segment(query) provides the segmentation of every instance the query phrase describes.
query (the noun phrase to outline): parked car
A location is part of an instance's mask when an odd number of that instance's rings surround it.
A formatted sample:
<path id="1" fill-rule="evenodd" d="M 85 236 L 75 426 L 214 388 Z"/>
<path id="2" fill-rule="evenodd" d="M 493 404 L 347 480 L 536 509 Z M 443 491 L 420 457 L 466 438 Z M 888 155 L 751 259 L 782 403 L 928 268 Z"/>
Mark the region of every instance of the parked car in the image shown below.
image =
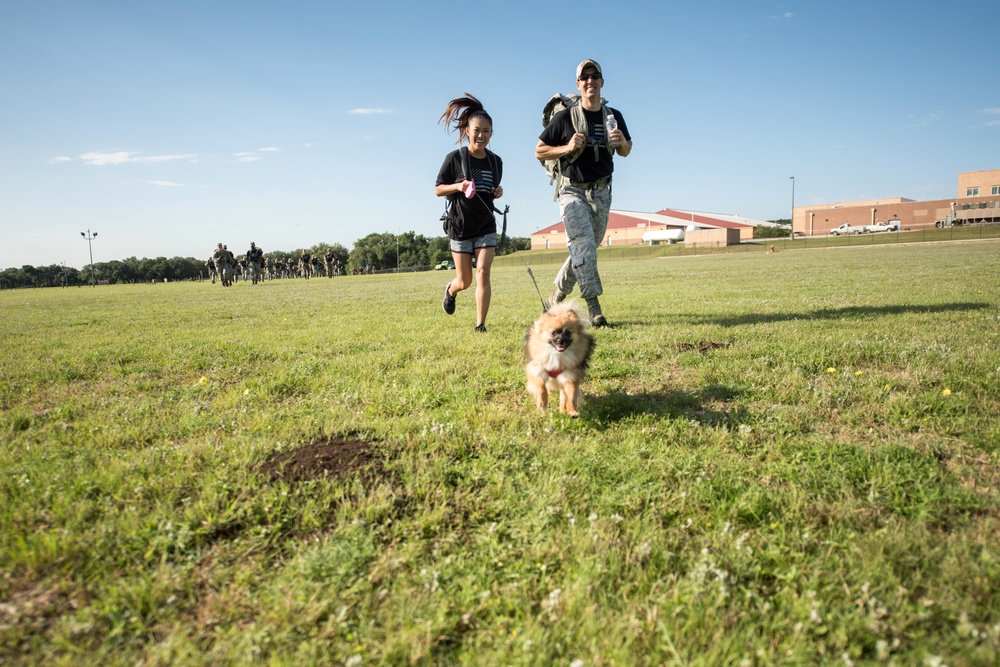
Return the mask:
<path id="1" fill-rule="evenodd" d="M 448 260 L 440 262 L 436 265 L 435 264 L 434 270 L 446 270 L 450 268 L 453 268 Z"/>

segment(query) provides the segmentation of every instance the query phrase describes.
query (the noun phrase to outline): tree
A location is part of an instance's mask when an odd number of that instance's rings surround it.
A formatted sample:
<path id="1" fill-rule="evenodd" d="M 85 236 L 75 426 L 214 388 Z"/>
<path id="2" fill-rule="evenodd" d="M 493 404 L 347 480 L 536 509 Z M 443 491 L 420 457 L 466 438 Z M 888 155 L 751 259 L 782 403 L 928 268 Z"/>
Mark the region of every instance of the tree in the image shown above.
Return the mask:
<path id="1" fill-rule="evenodd" d="M 431 239 L 428 246 L 429 258 L 429 262 L 431 266 L 435 266 L 441 262 L 446 261 L 452 258 L 449 246 L 449 239 L 445 235 Z"/>
<path id="2" fill-rule="evenodd" d="M 416 267 L 425 267 L 430 265 L 429 241 L 425 236 L 416 234 L 412 230 L 402 234 L 398 237 L 399 249 L 399 267 L 413 268 Z"/>
<path id="3" fill-rule="evenodd" d="M 349 252 L 343 245 L 338 243 L 330 244 L 323 242 L 313 246 L 310 250 L 310 254 L 317 257 L 324 258 L 326 254 L 327 250 L 332 250 L 334 258 L 339 262 L 341 266 L 347 266 L 349 256 Z"/>
<path id="4" fill-rule="evenodd" d="M 411 231 L 398 235 L 387 233 L 373 233 L 357 241 L 349 256 L 348 267 L 350 272 L 360 272 L 368 267 L 374 270 L 394 269 L 399 266 L 412 267 L 430 266 L 430 256 L 428 250 L 429 242 L 427 238 Z"/>
<path id="5" fill-rule="evenodd" d="M 779 220 L 777 221 L 771 221 L 777 223 L 774 225 L 757 225 L 754 229 L 753 238 L 777 238 L 790 236 L 791 232 L 790 222 L 786 225 L 785 221 Z"/>
<path id="6" fill-rule="evenodd" d="M 508 237 L 503 248 L 498 248 L 497 256 L 512 254 L 517 251 L 528 251 L 531 247 L 531 242 L 530 237 Z"/>

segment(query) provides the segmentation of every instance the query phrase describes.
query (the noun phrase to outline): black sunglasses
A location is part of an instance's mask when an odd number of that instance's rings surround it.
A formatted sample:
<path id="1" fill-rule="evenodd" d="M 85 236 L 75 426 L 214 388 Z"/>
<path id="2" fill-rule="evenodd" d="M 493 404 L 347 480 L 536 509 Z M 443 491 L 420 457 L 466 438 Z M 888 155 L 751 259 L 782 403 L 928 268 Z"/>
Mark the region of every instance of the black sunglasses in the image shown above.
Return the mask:
<path id="1" fill-rule="evenodd" d="M 601 79 L 603 75 L 599 72 L 594 72 L 590 73 L 585 73 L 580 75 L 578 79 L 580 81 L 585 81 L 591 79 Z"/>

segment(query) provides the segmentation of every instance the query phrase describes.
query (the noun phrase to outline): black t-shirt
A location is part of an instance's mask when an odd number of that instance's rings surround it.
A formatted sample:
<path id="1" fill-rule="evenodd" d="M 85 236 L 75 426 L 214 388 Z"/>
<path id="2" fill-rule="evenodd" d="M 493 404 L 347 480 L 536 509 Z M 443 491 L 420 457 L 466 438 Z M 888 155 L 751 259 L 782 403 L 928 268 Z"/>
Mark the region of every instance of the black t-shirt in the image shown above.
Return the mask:
<path id="1" fill-rule="evenodd" d="M 569 164 L 564 164 L 562 172 L 565 177 L 578 182 L 593 182 L 612 174 L 614 168 L 612 155 L 605 142 L 606 133 L 601 111 L 589 111 L 584 109 L 588 130 L 587 146 L 575 161 Z M 547 145 L 554 147 L 567 145 L 575 132 L 570 109 L 565 109 L 555 114 L 538 138 Z M 608 112 L 614 114 L 619 128 L 627 140 L 631 141 L 631 136 L 621 112 L 608 106 Z"/>
<path id="2" fill-rule="evenodd" d="M 464 174 L 461 157 L 462 149 L 457 149 L 446 156 L 437 177 L 436 185 L 460 183 L 464 180 L 473 180 L 476 185 L 476 194 L 469 200 L 461 193 L 448 196 L 452 206 L 458 206 L 458 227 L 451 232 L 451 237 L 457 240 L 473 238 L 496 232 L 497 228 L 493 212 L 494 202 L 493 189 L 500 184 L 503 169 L 501 158 L 488 150 L 485 158 L 477 158 L 469 153 L 469 168 L 472 174 Z"/>

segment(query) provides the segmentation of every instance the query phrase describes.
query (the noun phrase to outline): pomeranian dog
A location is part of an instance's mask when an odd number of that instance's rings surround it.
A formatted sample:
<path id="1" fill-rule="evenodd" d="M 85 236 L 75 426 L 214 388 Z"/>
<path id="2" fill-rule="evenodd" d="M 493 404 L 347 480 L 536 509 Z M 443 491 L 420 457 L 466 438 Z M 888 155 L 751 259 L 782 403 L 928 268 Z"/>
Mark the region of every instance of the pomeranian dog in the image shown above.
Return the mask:
<path id="1" fill-rule="evenodd" d="M 589 323 L 569 301 L 555 305 L 541 315 L 527 332 L 525 350 L 527 388 L 539 408 L 543 410 L 547 408 L 549 392 L 558 393 L 560 398 L 560 411 L 574 418 L 579 416 L 578 405 L 581 393 L 580 386 L 584 380 L 594 344 L 593 338 L 587 330 Z"/>

